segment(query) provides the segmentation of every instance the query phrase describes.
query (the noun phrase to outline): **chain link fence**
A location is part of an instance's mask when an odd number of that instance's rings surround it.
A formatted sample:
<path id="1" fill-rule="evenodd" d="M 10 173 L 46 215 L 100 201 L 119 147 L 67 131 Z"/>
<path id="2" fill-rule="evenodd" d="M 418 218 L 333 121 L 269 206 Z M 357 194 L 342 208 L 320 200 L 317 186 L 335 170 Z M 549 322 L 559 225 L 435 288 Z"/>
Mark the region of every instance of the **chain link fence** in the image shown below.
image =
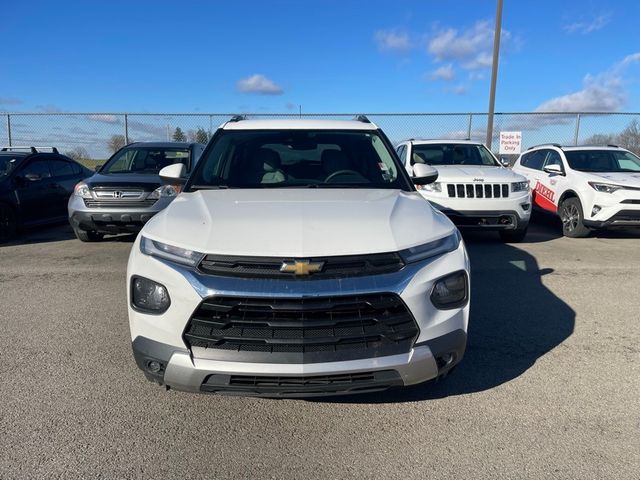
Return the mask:
<path id="1" fill-rule="evenodd" d="M 137 141 L 187 141 L 206 142 L 218 126 L 228 120 L 233 114 L 221 113 L 202 114 L 124 113 L 2 113 L 0 117 L 0 144 L 13 145 L 53 146 L 77 159 L 101 161 L 125 144 Z M 523 149 L 545 143 L 558 143 L 563 145 L 615 143 L 640 153 L 640 113 L 495 113 L 492 150 L 498 153 L 500 131 L 522 131 Z M 367 117 L 383 129 L 393 143 L 409 138 L 425 138 L 470 139 L 484 142 L 486 138 L 487 113 L 401 113 L 393 114 L 367 113 Z M 356 114 L 247 114 L 248 118 L 264 119 L 271 118 L 352 119 Z"/>

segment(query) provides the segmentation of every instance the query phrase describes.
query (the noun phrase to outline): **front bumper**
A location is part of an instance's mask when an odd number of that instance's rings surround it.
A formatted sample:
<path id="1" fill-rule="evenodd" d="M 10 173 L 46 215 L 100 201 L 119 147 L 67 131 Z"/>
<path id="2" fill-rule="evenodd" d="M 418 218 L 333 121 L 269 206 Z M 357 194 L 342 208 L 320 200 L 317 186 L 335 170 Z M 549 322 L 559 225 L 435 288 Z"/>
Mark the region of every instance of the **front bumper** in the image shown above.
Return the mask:
<path id="1" fill-rule="evenodd" d="M 339 362 L 303 364 L 274 364 L 222 361 L 194 358 L 188 350 L 174 347 L 143 337 L 136 337 L 132 344 L 134 357 L 138 366 L 149 380 L 183 391 L 279 397 L 317 396 L 369 392 L 383 390 L 392 387 L 418 384 L 435 378 L 445 373 L 462 360 L 465 351 L 467 334 L 462 330 L 457 330 L 417 345 L 407 353 L 383 357 Z"/>
<path id="2" fill-rule="evenodd" d="M 238 393 L 246 395 L 295 396 L 327 395 L 370 391 L 425 382 L 445 373 L 463 358 L 469 314 L 469 303 L 459 309 L 437 310 L 429 299 L 435 280 L 458 270 L 469 271 L 469 261 L 463 242 L 455 252 L 422 262 L 408 265 L 400 271 L 381 275 L 336 279 L 312 280 L 286 280 L 237 278 L 206 275 L 192 269 L 144 255 L 139 250 L 139 237 L 132 248 L 128 266 L 127 283 L 135 274 L 164 284 L 172 299 L 167 311 L 157 316 L 134 310 L 131 306 L 129 289 L 129 317 L 134 353 L 138 365 L 149 379 L 175 389 L 196 392 Z M 234 357 L 232 351 L 222 359 L 199 347 L 188 349 L 182 336 L 188 321 L 205 298 L 220 296 L 275 298 L 301 298 L 394 292 L 400 297 L 416 320 L 419 331 L 415 344 L 404 353 L 341 361 L 279 362 L 256 361 L 240 354 Z"/>

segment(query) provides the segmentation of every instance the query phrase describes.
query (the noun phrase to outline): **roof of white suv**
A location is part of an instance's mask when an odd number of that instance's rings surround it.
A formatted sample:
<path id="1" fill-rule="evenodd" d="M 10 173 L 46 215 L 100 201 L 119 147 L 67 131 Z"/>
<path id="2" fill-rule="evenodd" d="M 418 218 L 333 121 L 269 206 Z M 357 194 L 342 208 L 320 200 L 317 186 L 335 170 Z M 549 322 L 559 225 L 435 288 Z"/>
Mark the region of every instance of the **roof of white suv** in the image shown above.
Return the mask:
<path id="1" fill-rule="evenodd" d="M 300 119 L 278 119 L 274 120 L 246 120 L 228 121 L 219 128 L 226 130 L 324 130 L 375 130 L 379 127 L 372 123 L 354 120 L 322 120 Z"/>
<path id="2" fill-rule="evenodd" d="M 482 142 L 468 140 L 446 139 L 409 139 L 404 142 L 411 142 L 416 145 L 429 144 L 461 144 L 478 145 L 482 145 Z"/>

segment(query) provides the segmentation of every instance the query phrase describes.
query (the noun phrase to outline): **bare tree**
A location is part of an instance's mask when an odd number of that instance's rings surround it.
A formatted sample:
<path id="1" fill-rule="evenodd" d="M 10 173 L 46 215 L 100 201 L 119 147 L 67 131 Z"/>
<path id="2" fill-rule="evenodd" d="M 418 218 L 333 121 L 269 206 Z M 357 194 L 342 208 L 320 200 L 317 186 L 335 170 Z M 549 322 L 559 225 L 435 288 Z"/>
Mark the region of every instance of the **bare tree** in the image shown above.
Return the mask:
<path id="1" fill-rule="evenodd" d="M 126 140 L 124 135 L 119 134 L 115 134 L 110 137 L 110 138 L 108 142 L 108 148 L 109 148 L 111 152 L 115 152 L 126 145 Z M 131 144 L 132 140 L 130 140 Z"/>
<path id="2" fill-rule="evenodd" d="M 627 149 L 637 154 L 640 154 L 640 124 L 637 119 L 633 119 L 618 136 L 616 140 L 618 145 Z"/>
<path id="3" fill-rule="evenodd" d="M 184 142 L 188 139 L 184 133 L 180 127 L 176 127 L 176 128 L 173 134 L 173 141 L 178 142 Z"/>
<path id="4" fill-rule="evenodd" d="M 91 158 L 88 152 L 85 148 L 81 146 L 77 146 L 70 150 L 65 152 L 65 155 L 70 158 L 77 161 L 86 160 L 90 160 Z"/>

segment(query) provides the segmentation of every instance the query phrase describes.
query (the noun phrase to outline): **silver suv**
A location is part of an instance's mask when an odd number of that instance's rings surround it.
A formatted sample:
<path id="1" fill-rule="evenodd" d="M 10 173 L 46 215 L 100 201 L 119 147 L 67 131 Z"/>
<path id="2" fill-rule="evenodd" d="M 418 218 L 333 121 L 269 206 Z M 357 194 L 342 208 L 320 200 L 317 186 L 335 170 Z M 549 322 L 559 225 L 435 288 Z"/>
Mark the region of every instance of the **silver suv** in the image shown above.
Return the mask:
<path id="1" fill-rule="evenodd" d="M 77 237 L 83 242 L 98 241 L 102 239 L 104 234 L 137 233 L 150 218 L 168 205 L 180 191 L 180 185 L 163 185 L 158 173 L 163 167 L 179 163 L 184 165 L 187 173 L 191 171 L 204 149 L 204 145 L 196 143 L 164 142 L 138 142 L 126 146 L 115 153 L 103 166 L 99 167 L 93 176 L 77 184 L 68 204 L 69 220 Z"/>

